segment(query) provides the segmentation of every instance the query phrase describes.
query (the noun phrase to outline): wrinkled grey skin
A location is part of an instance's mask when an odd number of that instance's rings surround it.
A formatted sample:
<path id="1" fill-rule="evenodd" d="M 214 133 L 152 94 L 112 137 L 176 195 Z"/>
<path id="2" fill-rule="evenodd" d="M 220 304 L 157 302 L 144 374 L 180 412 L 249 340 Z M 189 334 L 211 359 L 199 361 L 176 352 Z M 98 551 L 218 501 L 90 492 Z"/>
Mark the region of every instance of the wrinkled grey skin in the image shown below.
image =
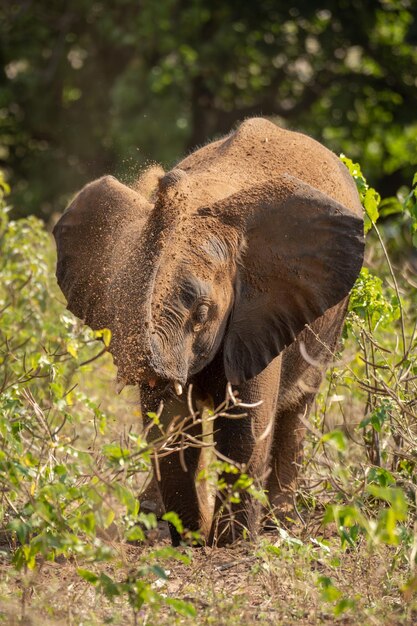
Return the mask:
<path id="1" fill-rule="evenodd" d="M 149 187 L 150 172 L 132 190 L 109 176 L 89 184 L 79 193 L 54 229 L 58 252 L 57 278 L 72 311 L 94 329 L 109 327 L 113 333 L 110 347 L 121 380 L 140 386 L 143 415 L 157 409 L 162 399 L 166 404 L 161 418 L 167 426 L 174 417 L 187 415 L 186 388 L 192 382 L 196 400 L 210 401 L 215 407 L 223 401 L 228 380 L 244 402 L 264 401 L 240 420 L 219 417 L 215 424 L 215 447 L 224 456 L 241 465 L 258 486 L 267 487 L 271 505 L 281 512 L 290 501 L 296 478 L 304 429 L 299 415 L 307 416 L 324 371 L 336 347 L 346 312 L 347 296 L 359 272 L 363 257 L 362 211 L 356 189 L 345 167 L 331 152 L 307 136 L 283 130 L 263 119 L 250 119 L 225 138 L 197 150 L 161 178 L 150 200 L 142 192 Z M 217 496 L 213 515 L 206 498 L 197 493 L 195 479 L 201 450 L 189 447 L 182 458 L 176 453 L 159 460 L 158 484 L 165 508 L 177 512 L 187 529 L 202 530 L 209 542 L 227 543 L 238 537 L 244 527 L 256 533 L 259 514 L 258 506 L 247 495 L 227 513 L 221 510 L 221 499 Z M 178 398 L 172 391 L 175 381 L 186 389 Z M 196 438 L 202 433 L 196 424 L 190 431 Z M 180 535 L 172 528 L 172 541 L 178 544 Z"/>

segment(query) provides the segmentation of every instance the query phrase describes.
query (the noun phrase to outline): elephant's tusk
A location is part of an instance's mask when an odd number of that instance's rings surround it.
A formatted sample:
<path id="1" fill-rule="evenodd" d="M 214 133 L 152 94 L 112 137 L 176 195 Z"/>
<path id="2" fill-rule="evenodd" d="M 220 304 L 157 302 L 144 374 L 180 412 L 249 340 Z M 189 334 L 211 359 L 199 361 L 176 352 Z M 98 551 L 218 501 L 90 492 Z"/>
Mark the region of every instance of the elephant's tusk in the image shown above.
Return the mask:
<path id="1" fill-rule="evenodd" d="M 182 385 L 177 381 L 174 381 L 174 388 L 177 395 L 180 396 L 182 395 L 183 391 Z"/>

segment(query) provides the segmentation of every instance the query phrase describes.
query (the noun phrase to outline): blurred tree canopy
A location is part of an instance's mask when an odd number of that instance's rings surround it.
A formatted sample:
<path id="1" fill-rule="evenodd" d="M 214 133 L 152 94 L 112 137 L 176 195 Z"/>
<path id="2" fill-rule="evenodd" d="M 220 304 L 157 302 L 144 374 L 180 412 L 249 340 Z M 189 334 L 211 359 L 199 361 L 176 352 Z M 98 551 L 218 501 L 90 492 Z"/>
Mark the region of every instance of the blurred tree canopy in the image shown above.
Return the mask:
<path id="1" fill-rule="evenodd" d="M 126 181 L 137 175 L 138 169 L 153 159 L 168 167 L 187 150 L 230 130 L 237 121 L 247 116 L 262 115 L 275 119 L 281 125 L 306 132 L 336 151 L 360 160 L 371 183 L 385 195 L 393 194 L 401 184 L 409 182 L 417 164 L 417 21 L 416 0 L 330 0 L 263 0 L 259 2 L 204 0 L 8 0 L 0 4 L 0 167 L 5 169 L 14 189 L 13 203 L 45 218 L 54 211 L 62 211 L 69 196 L 85 182 L 104 173 L 114 173 Z"/>

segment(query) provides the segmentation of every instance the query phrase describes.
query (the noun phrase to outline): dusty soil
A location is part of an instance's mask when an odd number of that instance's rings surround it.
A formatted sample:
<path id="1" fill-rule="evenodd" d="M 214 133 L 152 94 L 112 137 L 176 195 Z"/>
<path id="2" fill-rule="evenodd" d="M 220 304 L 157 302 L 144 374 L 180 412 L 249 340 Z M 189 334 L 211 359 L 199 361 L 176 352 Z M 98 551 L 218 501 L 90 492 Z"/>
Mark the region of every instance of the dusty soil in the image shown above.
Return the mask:
<path id="1" fill-rule="evenodd" d="M 305 536 L 300 545 L 274 535 L 264 535 L 256 545 L 242 542 L 231 548 L 181 548 L 182 552 L 191 553 L 191 563 L 187 565 L 173 560 L 164 564 L 168 577 L 166 581 L 156 580 L 152 586 L 166 597 L 180 599 L 192 604 L 198 613 L 195 618 L 178 615 L 165 605 L 155 607 L 145 605 L 135 617 L 126 599 L 116 598 L 112 604 L 77 575 L 77 566 L 102 571 L 116 579 L 124 574 L 126 565 L 133 567 L 155 547 L 168 546 L 163 526 L 159 535 L 149 539 L 153 545 L 144 547 L 118 544 L 122 562 L 114 560 L 110 564 L 94 565 L 63 560 L 43 564 L 38 573 L 22 576 L 5 564 L 1 567 L 0 600 L 0 622 L 8 625 L 41 626 L 120 624 L 201 624 L 230 625 L 275 624 L 305 626 L 314 624 L 375 625 L 411 625 L 417 622 L 417 606 L 412 600 L 408 605 L 399 589 L 401 572 L 393 576 L 395 553 L 394 549 L 382 548 L 370 555 L 366 548 L 342 553 L 338 538 L 331 538 L 325 551 L 310 538 Z M 340 595 L 334 600 L 323 596 L 323 580 L 330 579 L 332 586 Z M 352 603 L 338 615 L 336 606 L 342 598 Z"/>

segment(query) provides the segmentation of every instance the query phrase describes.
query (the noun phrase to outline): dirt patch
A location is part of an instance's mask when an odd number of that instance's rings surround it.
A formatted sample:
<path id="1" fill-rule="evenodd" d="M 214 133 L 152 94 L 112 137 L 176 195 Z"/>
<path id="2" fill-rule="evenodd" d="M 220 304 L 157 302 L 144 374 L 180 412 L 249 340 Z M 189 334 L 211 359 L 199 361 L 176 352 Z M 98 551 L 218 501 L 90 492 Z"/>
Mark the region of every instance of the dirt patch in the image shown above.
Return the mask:
<path id="1" fill-rule="evenodd" d="M 163 603 L 157 610 L 145 604 L 138 614 L 136 623 L 126 598 L 116 598 L 112 604 L 76 574 L 77 567 L 90 567 L 82 563 L 64 561 L 44 564 L 33 578 L 16 574 L 9 565 L 1 568 L 0 607 L 3 623 L 33 626 L 97 624 L 181 624 L 222 625 L 287 624 L 300 626 L 327 623 L 383 625 L 413 625 L 417 616 L 415 603 L 406 605 L 399 589 L 401 572 L 392 577 L 393 549 L 382 548 L 371 554 L 365 548 L 343 553 L 336 537 L 329 540 L 328 549 L 323 550 L 307 537 L 299 545 L 279 536 L 264 535 L 256 545 L 242 542 L 230 548 L 179 549 L 191 555 L 191 563 L 187 565 L 174 560 L 164 565 L 168 580 L 155 580 L 154 587 L 168 598 L 176 598 L 192 604 L 198 617 L 179 616 Z M 168 546 L 167 540 L 154 536 L 155 544 L 147 547 L 124 545 L 118 546 L 126 563 L 133 566 L 151 550 Z M 118 578 L 118 563 L 113 561 L 109 564 L 95 565 L 94 570 Z M 333 602 L 323 597 L 326 580 L 339 595 Z M 338 615 L 336 605 L 342 598 L 352 603 Z M 26 618 L 20 622 L 25 585 Z"/>

